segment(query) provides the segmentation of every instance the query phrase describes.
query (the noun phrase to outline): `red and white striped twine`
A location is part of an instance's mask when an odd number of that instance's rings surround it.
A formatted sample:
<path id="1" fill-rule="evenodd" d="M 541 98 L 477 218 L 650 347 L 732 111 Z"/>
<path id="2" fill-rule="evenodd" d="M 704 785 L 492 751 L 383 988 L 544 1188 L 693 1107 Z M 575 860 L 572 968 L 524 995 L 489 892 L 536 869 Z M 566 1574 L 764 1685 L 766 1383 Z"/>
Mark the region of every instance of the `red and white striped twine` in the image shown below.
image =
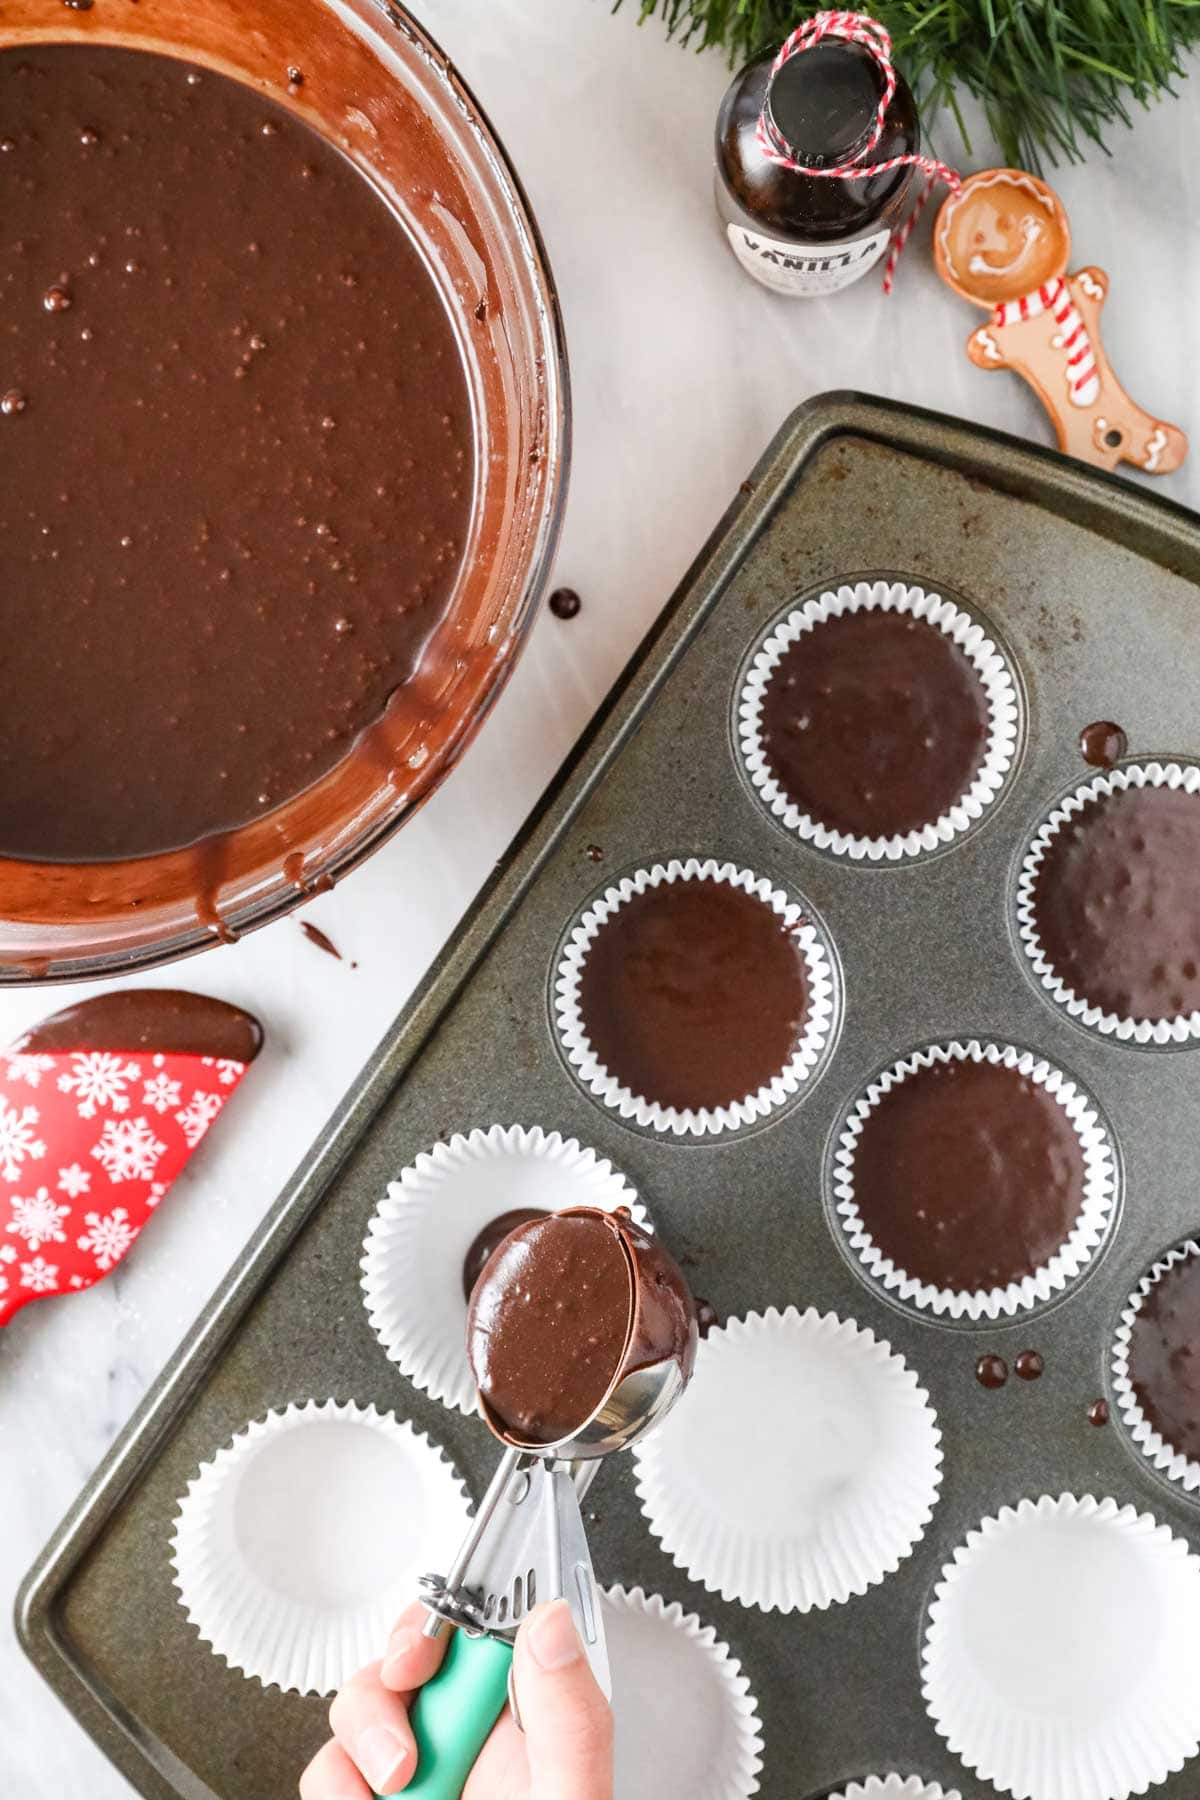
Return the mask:
<path id="1" fill-rule="evenodd" d="M 994 309 L 993 323 L 998 326 L 1026 321 L 1049 309 L 1060 329 L 1053 346 L 1066 352 L 1068 390 L 1073 404 L 1089 407 L 1099 395 L 1099 379 L 1094 350 L 1088 332 L 1071 296 L 1071 291 L 1064 279 L 1059 277 L 1015 301 L 1002 303 Z"/>
<path id="2" fill-rule="evenodd" d="M 854 42 L 866 50 L 881 72 L 884 85 L 870 136 L 864 146 L 853 156 L 835 167 L 817 168 L 798 162 L 764 106 L 757 124 L 757 140 L 764 158 L 793 172 L 819 179 L 845 180 L 886 173 L 906 165 L 922 169 L 928 178 L 925 187 L 905 221 L 894 233 L 884 269 L 884 292 L 891 293 L 897 261 L 937 181 L 942 180 L 954 195 L 961 191 L 962 181 L 957 172 L 939 160 L 912 153 L 899 155 L 876 163 L 869 160 L 880 141 L 896 86 L 896 74 L 891 58 L 891 37 L 883 25 L 868 14 L 843 11 L 822 11 L 800 25 L 785 41 L 772 64 L 771 80 L 793 56 L 812 48 L 828 36 Z"/>

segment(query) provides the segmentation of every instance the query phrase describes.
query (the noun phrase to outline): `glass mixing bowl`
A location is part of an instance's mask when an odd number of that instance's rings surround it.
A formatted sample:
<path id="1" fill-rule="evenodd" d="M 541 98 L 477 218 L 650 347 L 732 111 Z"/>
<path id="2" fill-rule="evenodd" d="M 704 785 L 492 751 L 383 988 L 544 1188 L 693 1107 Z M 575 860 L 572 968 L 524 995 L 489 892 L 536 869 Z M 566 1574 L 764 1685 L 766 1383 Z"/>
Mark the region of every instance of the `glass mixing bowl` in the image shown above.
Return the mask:
<path id="1" fill-rule="evenodd" d="M 462 348 L 474 415 L 476 470 L 471 520 L 454 599 L 399 702 L 323 778 L 261 819 L 200 845 L 128 861 L 77 864 L 0 860 L 0 982 L 13 984 L 125 973 L 176 958 L 267 923 L 340 878 L 404 822 L 444 778 L 482 721 L 516 661 L 554 552 L 568 472 L 569 405 L 565 346 L 553 282 L 534 220 L 514 172 L 484 115 L 439 48 L 393 0 L 37 0 L 10 0 L 0 19 L 0 51 L 35 42 L 103 42 L 166 54 L 234 76 L 306 119 L 367 172 L 402 217 L 439 283 Z"/>

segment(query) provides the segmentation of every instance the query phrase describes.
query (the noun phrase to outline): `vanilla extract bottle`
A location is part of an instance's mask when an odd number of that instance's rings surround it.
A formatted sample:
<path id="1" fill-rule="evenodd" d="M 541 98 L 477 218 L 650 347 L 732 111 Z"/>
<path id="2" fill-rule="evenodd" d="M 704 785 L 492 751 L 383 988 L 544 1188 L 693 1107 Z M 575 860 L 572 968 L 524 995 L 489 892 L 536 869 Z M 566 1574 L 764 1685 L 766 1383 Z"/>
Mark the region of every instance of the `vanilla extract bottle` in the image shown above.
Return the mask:
<path id="1" fill-rule="evenodd" d="M 912 92 L 890 63 L 890 41 L 875 21 L 854 16 L 854 36 L 823 21 L 844 15 L 820 15 L 794 34 L 778 53 L 768 52 L 749 64 L 733 82 L 720 108 L 716 133 L 715 200 L 731 251 L 748 274 L 774 292 L 793 297 L 829 296 L 859 280 L 887 254 L 913 210 L 914 182 L 921 182 L 920 127 Z"/>

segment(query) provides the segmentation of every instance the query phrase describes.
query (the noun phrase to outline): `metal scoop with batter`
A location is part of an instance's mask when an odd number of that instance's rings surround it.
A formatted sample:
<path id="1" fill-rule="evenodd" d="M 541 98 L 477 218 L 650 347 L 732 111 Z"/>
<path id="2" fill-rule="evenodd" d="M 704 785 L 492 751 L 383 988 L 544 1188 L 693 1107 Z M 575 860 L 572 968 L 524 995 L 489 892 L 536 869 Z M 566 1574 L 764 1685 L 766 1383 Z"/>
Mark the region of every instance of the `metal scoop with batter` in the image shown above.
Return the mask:
<path id="1" fill-rule="evenodd" d="M 590 1219 L 617 1237 L 627 1272 L 628 1309 L 621 1357 L 598 1402 L 568 1433 L 547 1444 L 523 1440 L 521 1430 L 499 1417 L 487 1391 L 479 1393 L 483 1417 L 507 1449 L 448 1575 L 425 1577 L 428 1637 L 454 1632 L 441 1669 L 417 1696 L 411 1717 L 419 1754 L 416 1774 L 403 1793 L 419 1800 L 456 1800 L 505 1702 L 511 1698 L 512 1648 L 519 1625 L 535 1605 L 561 1597 L 567 1601 L 596 1679 L 607 1696 L 611 1693 L 600 1603 L 579 1505 L 604 1455 L 628 1446 L 667 1413 L 690 1379 L 696 1345 L 695 1308 L 681 1273 L 666 1252 L 623 1211 L 610 1215 L 591 1208 L 574 1208 L 539 1223 L 521 1226 L 499 1246 L 475 1289 L 477 1296 L 492 1272 L 522 1281 L 522 1234 L 554 1232 L 556 1220 Z"/>

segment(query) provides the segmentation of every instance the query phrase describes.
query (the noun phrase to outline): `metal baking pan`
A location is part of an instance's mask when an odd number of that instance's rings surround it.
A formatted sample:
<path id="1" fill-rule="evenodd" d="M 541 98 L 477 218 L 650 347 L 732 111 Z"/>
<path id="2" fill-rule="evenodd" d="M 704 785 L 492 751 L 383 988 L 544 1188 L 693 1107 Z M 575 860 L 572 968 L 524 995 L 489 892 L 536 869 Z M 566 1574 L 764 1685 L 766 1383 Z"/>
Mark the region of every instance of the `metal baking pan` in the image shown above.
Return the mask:
<path id="1" fill-rule="evenodd" d="M 1164 1055 L 1116 1046 L 1087 1034 L 1040 995 L 1023 969 L 1009 920 L 1013 858 L 1050 797 L 1084 774 L 1076 736 L 1089 720 L 1117 718 L 1136 753 L 1200 754 L 1200 520 L 1131 486 L 991 432 L 844 393 L 801 407 L 767 450 L 507 859 L 29 1575 L 19 1601 L 19 1634 L 46 1679 L 141 1791 L 157 1800 L 293 1800 L 298 1770 L 326 1733 L 326 1704 L 264 1689 L 228 1669 L 201 1644 L 176 1603 L 166 1552 L 176 1503 L 193 1471 L 250 1418 L 308 1395 L 377 1403 L 433 1432 L 480 1493 L 496 1453 L 485 1429 L 414 1392 L 384 1356 L 369 1328 L 358 1287 L 361 1239 L 387 1180 L 439 1136 L 501 1120 L 562 1129 L 611 1158 L 648 1200 L 659 1228 L 722 1316 L 792 1302 L 855 1317 L 892 1342 L 929 1388 L 944 1435 L 945 1479 L 931 1527 L 901 1570 L 862 1598 L 810 1616 L 767 1615 L 723 1602 L 687 1580 L 649 1537 L 625 1458 L 604 1467 L 593 1493 L 592 1546 L 599 1579 L 655 1588 L 713 1623 L 740 1659 L 758 1698 L 766 1743 L 763 1800 L 805 1800 L 857 1775 L 897 1767 L 981 1795 L 926 1719 L 919 1692 L 918 1644 L 931 1587 L 946 1555 L 982 1516 L 1024 1495 L 1088 1490 L 1147 1507 L 1200 1550 L 1200 1508 L 1149 1472 L 1115 1423 L 1099 1431 L 1086 1422 L 1088 1404 L 1107 1391 L 1108 1344 L 1122 1302 L 1159 1249 L 1200 1225 L 1200 1052 Z M 856 1275 L 833 1240 L 822 1198 L 828 1138 L 844 1108 L 876 1069 L 922 1040 L 979 1034 L 1034 1047 L 1085 1081 L 1113 1125 L 1125 1174 L 1122 1219 L 1104 1254 L 1070 1298 L 1018 1324 L 971 1332 L 901 1313 Z M 985 826 L 952 850 L 905 866 L 859 867 L 793 842 L 753 804 L 735 765 L 730 729 L 732 686 L 754 635 L 797 594 L 852 574 L 887 570 L 962 594 L 999 626 L 1023 677 L 1025 721 L 1021 766 Z M 845 1024 L 826 1074 L 801 1104 L 753 1132 L 695 1146 L 629 1129 L 578 1087 L 553 1042 L 548 1001 L 551 960 L 565 925 L 607 876 L 644 858 L 692 852 L 729 857 L 807 895 L 831 928 L 845 973 Z M 978 1352 L 1042 1351 L 1045 1378 L 986 1393 L 972 1377 Z M 1156 1790 L 1173 1800 L 1196 1794 L 1193 1767 Z"/>

